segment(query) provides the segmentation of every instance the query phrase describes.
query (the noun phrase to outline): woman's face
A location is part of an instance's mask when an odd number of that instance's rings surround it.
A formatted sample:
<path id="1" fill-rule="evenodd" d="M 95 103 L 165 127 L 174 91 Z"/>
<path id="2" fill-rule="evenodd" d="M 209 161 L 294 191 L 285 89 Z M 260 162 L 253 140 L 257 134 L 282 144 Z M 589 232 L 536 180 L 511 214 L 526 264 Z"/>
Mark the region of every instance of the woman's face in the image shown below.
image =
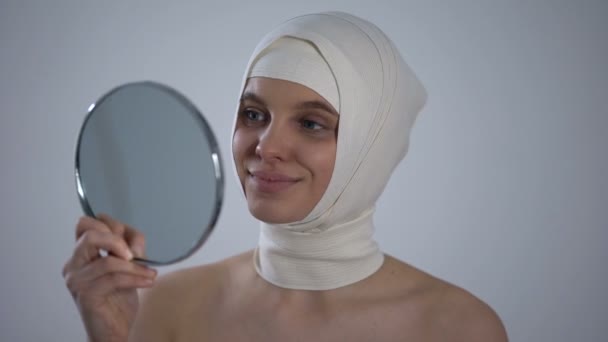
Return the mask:
<path id="1" fill-rule="evenodd" d="M 261 77 L 253 77 L 248 80 L 242 95 L 233 140 L 233 154 L 239 178 L 244 190 L 250 212 L 259 220 L 270 223 L 287 223 L 301 220 L 309 214 L 323 195 L 329 183 L 335 163 L 338 115 L 333 107 L 321 96 L 309 88 L 293 82 Z"/>

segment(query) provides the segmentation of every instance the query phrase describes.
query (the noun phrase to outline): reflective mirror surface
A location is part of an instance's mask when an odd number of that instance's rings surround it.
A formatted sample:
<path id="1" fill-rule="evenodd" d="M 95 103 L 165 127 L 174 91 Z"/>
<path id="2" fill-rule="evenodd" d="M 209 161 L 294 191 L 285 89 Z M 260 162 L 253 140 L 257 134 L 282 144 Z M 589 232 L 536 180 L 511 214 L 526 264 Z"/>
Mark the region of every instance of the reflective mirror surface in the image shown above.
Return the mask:
<path id="1" fill-rule="evenodd" d="M 76 149 L 76 182 L 79 199 L 85 214 L 94 217 L 101 213 L 105 213 L 143 233 L 146 242 L 145 263 L 163 265 L 182 260 L 196 251 L 210 235 L 219 214 L 223 195 L 223 174 L 218 147 L 214 135 L 200 112 L 183 96 L 169 87 L 153 82 L 137 82 L 120 86 L 107 93 L 91 106 L 81 128 Z"/>

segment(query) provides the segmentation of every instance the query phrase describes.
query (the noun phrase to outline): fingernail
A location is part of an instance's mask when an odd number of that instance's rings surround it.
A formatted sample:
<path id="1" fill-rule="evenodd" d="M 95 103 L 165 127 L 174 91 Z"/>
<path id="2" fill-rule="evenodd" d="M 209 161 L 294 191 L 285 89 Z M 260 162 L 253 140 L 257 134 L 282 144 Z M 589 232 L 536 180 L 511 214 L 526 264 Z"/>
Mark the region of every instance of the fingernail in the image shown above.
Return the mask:
<path id="1" fill-rule="evenodd" d="M 132 251 L 127 250 L 126 252 L 127 260 L 129 260 L 129 261 L 133 259 L 134 257 L 132 253 L 130 252 Z"/>

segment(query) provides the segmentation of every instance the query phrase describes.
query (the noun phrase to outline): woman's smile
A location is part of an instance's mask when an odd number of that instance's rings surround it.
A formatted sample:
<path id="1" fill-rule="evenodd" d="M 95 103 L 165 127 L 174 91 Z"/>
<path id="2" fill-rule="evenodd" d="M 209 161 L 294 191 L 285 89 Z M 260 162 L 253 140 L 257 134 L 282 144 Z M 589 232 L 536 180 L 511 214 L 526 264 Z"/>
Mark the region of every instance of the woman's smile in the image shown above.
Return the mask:
<path id="1" fill-rule="evenodd" d="M 298 182 L 302 180 L 302 178 L 291 177 L 282 173 L 270 171 L 261 171 L 263 170 L 255 171 L 249 170 L 247 181 L 249 183 L 250 189 L 258 192 L 272 194 L 281 192 L 290 188 Z"/>

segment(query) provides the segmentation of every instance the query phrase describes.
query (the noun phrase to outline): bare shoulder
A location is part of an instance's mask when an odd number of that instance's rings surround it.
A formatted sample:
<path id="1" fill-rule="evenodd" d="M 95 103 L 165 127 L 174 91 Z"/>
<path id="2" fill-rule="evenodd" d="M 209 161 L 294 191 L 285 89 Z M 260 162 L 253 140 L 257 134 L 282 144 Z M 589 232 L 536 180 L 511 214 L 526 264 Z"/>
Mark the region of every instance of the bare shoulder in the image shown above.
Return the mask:
<path id="1" fill-rule="evenodd" d="M 497 342 L 504 342 L 508 341 L 507 334 L 502 322 L 496 312 L 486 303 L 469 292 L 451 284 L 446 283 L 446 285 L 442 291 L 437 304 L 437 321 L 443 331 L 455 341 L 465 341 L 474 342 L 478 341 Z"/>
<path id="2" fill-rule="evenodd" d="M 184 329 L 184 325 L 189 323 L 189 317 L 212 317 L 213 312 L 221 305 L 226 286 L 230 281 L 233 266 L 243 256 L 239 255 L 214 263 L 181 269 L 160 276 L 153 287 L 140 292 L 140 304 L 137 316 L 132 331 L 133 341 L 160 341 L 173 340 Z"/>
<path id="3" fill-rule="evenodd" d="M 402 308 L 412 311 L 412 306 L 415 311 L 420 313 L 418 326 L 425 326 L 429 331 L 428 336 L 433 336 L 432 340 L 477 342 L 475 341 L 494 342 L 504 342 L 508 341 L 505 329 L 497 313 L 486 303 L 468 291 L 389 256 L 387 256 L 388 275 L 398 278 L 393 282 L 400 285 Z"/>

